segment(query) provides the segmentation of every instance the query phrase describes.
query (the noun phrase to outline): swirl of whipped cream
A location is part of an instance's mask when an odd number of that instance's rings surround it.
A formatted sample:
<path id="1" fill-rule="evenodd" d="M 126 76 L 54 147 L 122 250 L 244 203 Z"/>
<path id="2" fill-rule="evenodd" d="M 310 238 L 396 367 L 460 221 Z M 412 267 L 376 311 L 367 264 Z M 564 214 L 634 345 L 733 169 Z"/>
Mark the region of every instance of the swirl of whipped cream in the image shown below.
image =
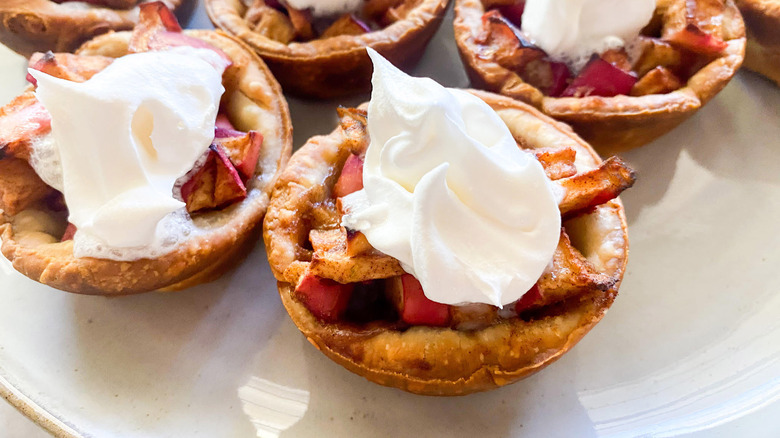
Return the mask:
<path id="1" fill-rule="evenodd" d="M 368 49 L 374 64 L 373 91 L 368 110 L 369 147 L 366 153 L 363 177 L 364 189 L 341 199 L 346 212 L 343 226 L 361 231 L 375 248 L 398 259 L 406 271 L 418 278 L 428 299 L 445 304 L 484 303 L 501 306 L 514 302 L 533 286 L 549 263 L 559 240 L 561 223 L 556 191 L 537 160 L 519 148 L 505 124 L 485 102 L 464 91 L 445 88 L 428 78 L 413 78 L 403 73 L 375 52 Z"/>
<path id="2" fill-rule="evenodd" d="M 35 94 L 52 116 L 52 138 L 40 145 L 48 148 L 48 161 L 37 165 L 46 179 L 60 185 L 69 209 L 69 219 L 78 229 L 74 238 L 74 253 L 78 257 L 96 255 L 85 248 L 102 245 L 114 248 L 145 248 L 171 238 L 162 219 L 184 207 L 184 203 L 173 198 L 172 190 L 176 180 L 188 172 L 207 149 L 214 137 L 214 123 L 223 89 L 221 80 L 226 63 L 211 50 L 179 47 L 169 50 L 132 54 L 119 58 L 88 81 L 80 83 L 63 80 L 33 69 L 28 70 L 39 83 Z"/>
<path id="3" fill-rule="evenodd" d="M 522 29 L 534 43 L 540 47 L 552 58 L 570 64 L 577 70 L 583 66 L 593 53 L 600 53 L 608 49 L 620 47 L 639 35 L 641 29 L 649 23 L 656 7 L 656 0 L 526 0 L 522 21 Z"/>

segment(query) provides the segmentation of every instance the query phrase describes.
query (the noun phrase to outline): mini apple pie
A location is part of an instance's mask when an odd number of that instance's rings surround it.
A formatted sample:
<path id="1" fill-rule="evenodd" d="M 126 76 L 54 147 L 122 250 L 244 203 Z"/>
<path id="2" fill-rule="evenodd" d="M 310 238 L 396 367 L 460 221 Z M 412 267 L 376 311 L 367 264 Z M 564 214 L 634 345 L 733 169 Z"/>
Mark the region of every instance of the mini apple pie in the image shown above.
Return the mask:
<path id="1" fill-rule="evenodd" d="M 485 163 L 484 158 L 436 141 L 450 165 L 436 165 L 413 189 L 400 182 L 414 196 L 425 196 L 432 182 L 446 173 L 448 192 L 462 190 L 453 203 L 491 204 L 504 218 L 482 221 L 491 231 L 461 226 L 460 217 L 482 217 L 471 213 L 455 214 L 442 207 L 442 197 L 423 198 L 404 211 L 376 209 L 372 214 L 380 221 L 421 209 L 436 209 L 444 227 L 426 229 L 426 221 L 412 220 L 412 241 L 456 236 L 437 247 L 424 243 L 420 258 L 414 253 L 415 272 L 422 274 L 418 264 L 459 263 L 487 247 L 487 261 L 477 262 L 489 271 L 498 264 L 507 264 L 512 272 L 522 271 L 528 248 L 514 248 L 515 234 L 550 232 L 550 253 L 528 264 L 539 263 L 541 276 L 528 277 L 527 286 L 517 286 L 517 295 L 486 301 L 504 304 L 464 303 L 463 292 L 471 287 L 471 274 L 453 279 L 440 273 L 429 279 L 409 274 L 409 264 L 380 251 L 369 240 L 374 223 L 362 232 L 347 224 L 354 198 L 370 186 L 373 154 L 368 146 L 384 135 L 397 145 L 407 136 L 390 128 L 398 119 L 383 119 L 369 141 L 369 114 L 364 107 L 339 110 L 340 126 L 329 135 L 313 137 L 294 154 L 275 187 L 264 223 L 264 237 L 272 271 L 277 278 L 282 302 L 295 323 L 312 344 L 342 366 L 377 383 L 425 395 L 460 395 L 507 385 L 547 366 L 571 348 L 601 319 L 614 300 L 625 269 L 628 249 L 625 216 L 617 194 L 634 183 L 634 172 L 616 157 L 602 162 L 593 150 L 565 125 L 516 100 L 486 92 L 453 90 L 464 106 L 465 129 L 448 131 L 443 135 L 476 135 L 488 139 L 484 147 L 491 148 L 498 135 L 487 119 L 506 125 L 509 147 L 537 168 L 544 185 L 519 187 L 512 178 L 508 191 L 531 193 L 552 183 L 564 193 L 550 204 L 554 220 L 547 224 L 530 219 L 514 221 L 516 206 L 498 190 L 475 197 L 465 195 L 483 180 L 494 181 L 495 172 L 471 173 L 465 186 L 457 179 L 465 175 L 455 163 Z M 420 174 L 428 162 L 420 142 L 412 140 L 403 149 L 411 155 L 381 152 L 383 171 Z M 410 245 L 405 225 L 391 225 L 389 234 L 378 229 L 379 239 Z M 423 285 L 441 283 L 452 304 L 432 300 Z M 440 123 L 444 118 L 423 116 L 427 123 L 417 124 L 429 138 L 443 132 L 429 123 Z M 489 105 L 489 118 L 475 110 L 474 95 Z M 506 276 L 490 274 L 485 284 L 507 284 Z M 535 217 L 537 208 L 519 209 L 521 218 Z M 423 93 L 411 91 L 413 104 L 424 100 Z M 448 247 L 462 250 L 454 257 L 446 256 Z M 508 238 L 496 229 L 515 229 Z M 517 253 L 519 257 L 504 257 L 505 252 Z M 482 246 L 482 238 L 496 243 Z M 384 198 L 396 198 L 392 189 Z"/>
<path id="2" fill-rule="evenodd" d="M 454 25 L 456 41 L 463 61 L 473 85 L 525 101 L 552 117 L 570 124 L 578 134 L 600 151 L 609 153 L 645 144 L 669 131 L 694 113 L 725 86 L 742 63 L 745 47 L 745 33 L 741 17 L 732 0 L 658 0 L 654 12 L 651 3 L 648 12 L 649 24 L 638 23 L 639 36 L 625 36 L 624 21 L 630 21 L 623 9 L 597 10 L 599 2 L 592 2 L 596 9 L 581 14 L 579 20 L 591 19 L 591 36 L 595 35 L 606 22 L 591 15 L 612 13 L 616 30 L 623 32 L 624 44 L 617 45 L 606 37 L 602 50 L 578 55 L 584 62 L 548 54 L 529 38 L 525 27 L 545 30 L 554 27 L 540 21 L 537 6 L 529 19 L 525 0 L 456 0 Z M 543 36 L 560 46 L 578 47 L 580 41 L 568 41 L 572 34 Z M 612 8 L 613 3 L 601 2 L 605 8 Z"/>
<path id="3" fill-rule="evenodd" d="M 256 0 L 252 1 L 226 0 L 205 0 L 208 14 L 215 26 L 243 40 L 256 50 L 269 66 L 287 93 L 320 98 L 330 98 L 367 91 L 370 85 L 371 67 L 365 48 L 372 47 L 397 65 L 408 68 L 416 64 L 422 55 L 428 42 L 440 24 L 449 0 L 356 0 L 342 2 L 350 9 L 337 12 L 325 9 L 310 0 Z M 312 6 L 304 9 L 295 9 L 296 4 Z"/>
<path id="4" fill-rule="evenodd" d="M 761 74 L 780 84 L 780 0 L 735 0 L 744 18 L 747 34 L 747 43 L 744 66 L 748 69 Z"/>
<path id="5" fill-rule="evenodd" d="M 43 284 L 75 293 L 110 295 L 129 294 L 161 289 L 177 289 L 217 278 L 254 245 L 275 179 L 291 154 L 292 130 L 288 109 L 280 88 L 258 56 L 239 41 L 213 31 L 182 31 L 171 12 L 161 3 L 142 4 L 140 23 L 133 32 L 107 33 L 88 42 L 74 54 L 35 53 L 30 61 L 32 86 L 0 110 L 0 231 L 3 254 L 19 272 Z M 187 77 L 204 77 L 214 85 L 215 92 L 206 92 L 195 79 L 184 78 L 176 62 L 193 62 L 210 73 L 186 71 Z M 138 247 L 133 244 L 143 232 L 152 236 L 156 246 Z M 202 138 L 202 147 L 181 142 L 165 139 Z M 108 94 L 97 104 L 92 104 L 92 89 Z M 137 102 L 138 106 L 111 106 L 120 99 Z M 129 89 L 110 78 L 128 78 Z M 112 125 L 127 112 L 127 125 Z M 147 214 L 156 214 L 164 219 L 147 222 Z M 149 89 L 163 94 L 159 98 L 150 95 Z M 120 64 L 147 68 L 120 68 Z M 107 234 L 114 240 L 100 240 Z"/>
<path id="6" fill-rule="evenodd" d="M 58 52 L 72 52 L 84 42 L 95 36 L 111 31 L 131 30 L 138 19 L 138 5 L 151 0 L 3 0 L 0 4 L 0 42 L 19 53 L 28 56 L 35 52 L 53 51 Z M 174 9 L 184 2 L 182 0 L 163 0 L 168 7 Z"/>

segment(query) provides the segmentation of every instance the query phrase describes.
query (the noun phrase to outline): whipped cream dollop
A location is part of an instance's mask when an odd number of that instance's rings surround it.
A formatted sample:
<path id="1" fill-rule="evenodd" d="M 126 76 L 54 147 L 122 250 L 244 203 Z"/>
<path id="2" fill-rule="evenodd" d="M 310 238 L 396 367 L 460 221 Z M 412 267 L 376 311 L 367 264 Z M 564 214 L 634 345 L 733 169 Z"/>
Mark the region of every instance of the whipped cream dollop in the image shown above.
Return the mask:
<path id="1" fill-rule="evenodd" d="M 215 120 L 223 88 L 221 80 L 226 63 L 215 51 L 180 46 L 171 50 L 131 54 L 120 58 L 86 82 L 78 83 L 60 79 L 33 69 L 28 70 L 37 81 L 36 96 L 52 116 L 52 134 L 48 140 L 39 142 L 47 154 L 33 153 L 49 157 L 37 164 L 45 178 L 62 191 L 69 210 L 69 220 L 78 230 L 74 238 L 74 253 L 78 257 L 95 255 L 78 248 L 104 245 L 115 248 L 145 247 L 170 238 L 168 227 L 162 219 L 186 205 L 173 197 L 173 187 L 176 180 L 188 172 L 213 141 Z"/>
<path id="2" fill-rule="evenodd" d="M 656 5 L 656 0 L 526 0 L 522 20 L 522 30 L 534 43 L 541 48 L 553 59 L 564 62 L 578 70 L 585 64 L 593 53 L 600 53 L 606 50 L 623 46 L 629 41 L 638 36 L 642 28 L 651 21 Z"/>
<path id="3" fill-rule="evenodd" d="M 375 52 L 368 49 L 374 64 L 372 97 L 368 109 L 368 130 L 371 142 L 366 153 L 363 175 L 364 189 L 342 198 L 344 226 L 361 231 L 375 248 L 398 259 L 406 271 L 418 278 L 428 299 L 445 304 L 484 303 L 500 306 L 515 302 L 534 285 L 549 263 L 559 240 L 561 223 L 558 201 L 559 195 L 538 161 L 530 154 L 521 150 L 503 121 L 486 103 L 465 91 L 445 88 L 429 78 L 413 78 L 400 71 Z"/>
<path id="4" fill-rule="evenodd" d="M 357 10 L 364 0 L 287 0 L 287 3 L 292 7 L 299 10 L 311 8 L 313 15 L 319 17 L 336 15 L 337 14 L 349 12 Z"/>

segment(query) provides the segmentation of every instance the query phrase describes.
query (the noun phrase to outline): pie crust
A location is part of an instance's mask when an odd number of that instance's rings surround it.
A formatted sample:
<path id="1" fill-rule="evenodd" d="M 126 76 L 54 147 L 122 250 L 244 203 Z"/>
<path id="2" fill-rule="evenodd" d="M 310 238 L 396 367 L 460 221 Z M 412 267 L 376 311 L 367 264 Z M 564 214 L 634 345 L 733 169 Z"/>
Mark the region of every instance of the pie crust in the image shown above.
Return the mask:
<path id="1" fill-rule="evenodd" d="M 83 43 L 93 37 L 110 31 L 131 30 L 138 20 L 138 7 L 127 10 L 115 9 L 68 2 L 59 4 L 49 0 L 3 0 L 0 4 L 0 41 L 13 50 L 27 57 L 36 52 L 45 52 L 50 50 L 56 52 L 73 52 Z M 172 11 L 182 4 L 184 0 L 162 0 Z M 154 0 L 143 0 L 142 4 Z"/>
<path id="2" fill-rule="evenodd" d="M 780 85 L 780 0 L 735 0 L 743 16 L 747 33 L 747 43 L 744 66 L 746 68 L 766 76 Z"/>
<path id="3" fill-rule="evenodd" d="M 281 43 L 253 31 L 244 18 L 247 7 L 241 0 L 204 0 L 207 12 L 215 26 L 243 40 L 258 52 L 278 79 L 286 93 L 319 98 L 329 98 L 369 91 L 372 65 L 365 48 L 372 47 L 394 64 L 403 68 L 409 68 L 417 63 L 422 55 L 428 42 L 440 25 L 449 0 L 405 0 L 419 3 L 406 17 L 382 29 L 360 35 L 343 35 L 304 42 Z"/>
<path id="4" fill-rule="evenodd" d="M 247 183 L 247 198 L 224 209 L 197 215 L 193 220 L 200 231 L 171 253 L 158 258 L 124 262 L 91 258 L 76 258 L 73 254 L 73 241 L 58 242 L 61 234 L 52 234 L 49 230 L 63 230 L 65 219 L 48 210 L 27 209 L 13 217 L 0 216 L 0 234 L 2 238 L 2 252 L 19 272 L 35 280 L 53 287 L 75 293 L 105 295 L 124 295 L 162 289 L 179 289 L 216 278 L 246 254 L 255 244 L 273 185 L 289 158 L 292 148 L 292 127 L 288 108 L 280 87 L 260 58 L 244 44 L 234 38 L 215 31 L 194 30 L 183 33 L 206 41 L 224 51 L 234 62 L 222 78 L 226 91 L 221 101 L 228 117 L 238 130 L 258 130 L 264 137 L 257 172 Z M 102 35 L 88 42 L 78 50 L 78 54 L 117 57 L 127 54 L 130 32 L 119 32 Z M 15 220 L 22 217 L 36 220 Z"/>
<path id="5" fill-rule="evenodd" d="M 373 382 L 420 394 L 449 396 L 487 390 L 511 383 L 538 371 L 556 360 L 578 342 L 604 315 L 616 296 L 626 265 L 628 249 L 626 222 L 621 201 L 615 199 L 599 206 L 593 212 L 563 223 L 573 243 L 600 272 L 615 278 L 614 286 L 606 290 L 590 290 L 576 299 L 549 306 L 529 320 L 513 318 L 480 330 L 467 331 L 421 326 L 401 331 L 379 325 L 358 326 L 340 322 L 329 324 L 315 318 L 302 303 L 293 298 L 293 291 L 298 278 L 307 267 L 305 242 L 320 207 L 328 198 L 350 150 L 345 132 L 338 128 L 329 135 L 313 137 L 293 156 L 275 187 L 264 223 L 264 237 L 271 269 L 277 279 L 282 302 L 295 323 L 312 344 L 337 363 Z M 576 165 L 579 172 L 594 168 L 601 161 L 597 154 L 567 126 L 550 118 L 528 105 L 509 98 L 482 91 L 472 91 L 497 111 L 519 143 L 529 148 L 552 147 L 556 148 L 571 147 L 577 151 Z"/>
<path id="6" fill-rule="evenodd" d="M 683 87 L 667 94 L 654 94 L 636 97 L 623 95 L 611 97 L 590 96 L 581 98 L 544 96 L 541 91 L 523 81 L 518 74 L 480 56 L 480 46 L 474 41 L 481 27 L 481 18 L 485 11 L 482 0 L 456 0 L 454 26 L 455 37 L 463 63 L 473 86 L 504 94 L 531 104 L 549 116 L 571 125 L 578 134 L 602 154 L 610 154 L 646 144 L 669 131 L 691 116 L 721 90 L 731 79 L 742 63 L 745 51 L 745 30 L 740 14 L 732 0 L 726 0 L 726 12 L 720 18 L 724 25 L 724 39 L 729 45 L 720 55 L 693 75 Z M 663 12 L 673 0 L 658 0 L 656 14 L 663 17 Z"/>

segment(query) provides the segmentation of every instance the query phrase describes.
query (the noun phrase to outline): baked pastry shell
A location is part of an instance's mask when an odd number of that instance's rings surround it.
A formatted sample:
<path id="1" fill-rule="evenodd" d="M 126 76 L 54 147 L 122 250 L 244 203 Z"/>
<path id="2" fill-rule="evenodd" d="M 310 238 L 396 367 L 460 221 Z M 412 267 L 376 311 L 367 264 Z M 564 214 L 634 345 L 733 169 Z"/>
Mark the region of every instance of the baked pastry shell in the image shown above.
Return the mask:
<path id="1" fill-rule="evenodd" d="M 281 43 L 254 32 L 243 18 L 247 8 L 241 0 L 204 0 L 207 12 L 215 26 L 243 40 L 258 52 L 278 79 L 286 93 L 307 97 L 322 98 L 331 98 L 368 91 L 373 67 L 365 48 L 370 46 L 400 68 L 410 68 L 419 61 L 428 43 L 440 25 L 449 0 L 423 0 L 407 17 L 379 30 L 360 35 L 346 35 L 303 42 Z"/>
<path id="2" fill-rule="evenodd" d="M 157 258 L 125 262 L 92 258 L 76 258 L 73 254 L 73 241 L 50 243 L 52 236 L 41 236 L 33 230 L 20 229 L 11 218 L 0 216 L 0 234 L 2 238 L 2 252 L 18 271 L 34 280 L 59 289 L 82 294 L 109 295 L 132 294 L 165 288 L 175 290 L 214 279 L 240 259 L 254 246 L 274 182 L 288 161 L 292 148 L 292 127 L 288 108 L 280 87 L 260 58 L 240 41 L 219 32 L 197 30 L 184 33 L 208 42 L 224 51 L 234 61 L 223 80 L 226 90 L 222 102 L 228 116 L 239 130 L 258 130 L 264 137 L 257 173 L 247 183 L 248 198 L 221 210 L 200 214 L 194 220 L 197 231 L 171 253 Z M 88 42 L 79 49 L 78 54 L 117 57 L 126 54 L 130 35 L 129 31 L 102 35 Z M 49 221 L 63 221 L 50 212 Z"/>
<path id="3" fill-rule="evenodd" d="M 3 0 L 0 4 L 0 42 L 26 57 L 35 52 L 53 51 L 58 52 L 72 52 L 89 39 L 112 30 L 116 31 L 133 29 L 138 17 L 138 7 L 126 10 L 69 3 L 59 4 L 49 0 Z M 172 11 L 180 6 L 184 0 L 162 0 Z"/>
<path id="4" fill-rule="evenodd" d="M 276 186 L 264 224 L 264 236 L 270 266 L 277 279 L 282 302 L 294 322 L 312 344 L 337 363 L 373 382 L 424 395 L 454 396 L 492 389 L 517 381 L 549 365 L 571 348 L 602 318 L 614 299 L 627 262 L 628 240 L 622 203 L 616 199 L 600 206 L 592 213 L 566 222 L 567 231 L 576 247 L 600 270 L 615 277 L 615 286 L 608 290 L 591 290 L 577 299 L 551 306 L 529 320 L 514 318 L 481 330 L 466 331 L 420 326 L 401 331 L 375 326 L 356 326 L 341 322 L 333 324 L 324 323 L 313 316 L 303 304 L 293 298 L 295 278 L 307 264 L 299 258 L 310 228 L 308 217 L 313 208 L 328 195 L 348 152 L 344 153 L 342 132 L 338 129 L 329 135 L 314 137 L 295 153 Z M 509 98 L 472 89 L 473 93 L 491 105 L 508 125 L 516 139 L 529 147 L 573 147 L 577 152 L 577 166 L 580 171 L 595 167 L 601 161 L 597 154 L 567 126 L 544 115 L 533 107 Z"/>
<path id="5" fill-rule="evenodd" d="M 780 0 L 735 0 L 743 16 L 747 34 L 747 42 L 744 67 L 768 77 L 780 86 Z"/>
<path id="6" fill-rule="evenodd" d="M 481 27 L 481 17 L 486 12 L 481 0 L 456 0 L 454 24 L 455 39 L 465 68 L 473 86 L 506 95 L 531 104 L 549 116 L 571 125 L 578 134 L 602 154 L 609 155 L 646 144 L 666 133 L 687 119 L 725 87 L 741 65 L 744 58 L 746 40 L 744 26 L 739 12 L 732 0 L 726 0 L 727 8 L 722 17 L 727 34 L 726 41 L 728 45 L 724 52 L 692 76 L 682 88 L 666 94 L 656 94 L 636 97 L 623 95 L 612 97 L 589 96 L 580 98 L 572 97 L 550 97 L 523 81 L 518 74 L 480 56 L 479 46 L 474 40 Z M 666 8 L 671 0 L 657 0 L 657 8 Z"/>

